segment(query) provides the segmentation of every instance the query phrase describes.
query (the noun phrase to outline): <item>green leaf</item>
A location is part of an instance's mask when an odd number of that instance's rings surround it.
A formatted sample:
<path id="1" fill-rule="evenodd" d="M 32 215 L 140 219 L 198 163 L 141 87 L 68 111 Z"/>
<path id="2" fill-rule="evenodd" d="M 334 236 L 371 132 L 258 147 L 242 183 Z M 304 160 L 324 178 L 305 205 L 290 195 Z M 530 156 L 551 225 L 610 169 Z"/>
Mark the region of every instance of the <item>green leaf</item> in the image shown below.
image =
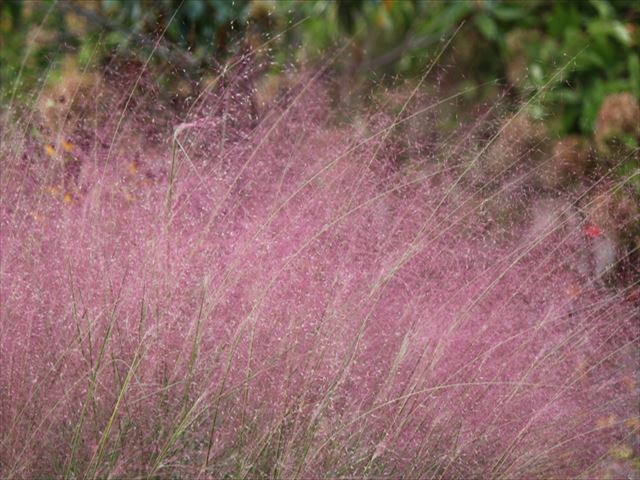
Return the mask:
<path id="1" fill-rule="evenodd" d="M 555 91 L 556 97 L 560 102 L 571 105 L 575 105 L 579 104 L 581 100 L 581 96 L 580 92 L 576 91 L 575 89 L 569 88 L 560 88 Z"/>
<path id="2" fill-rule="evenodd" d="M 633 94 L 638 98 L 640 98 L 640 60 L 637 54 L 634 53 L 629 56 L 628 65 L 630 81 L 631 89 Z"/>
<path id="3" fill-rule="evenodd" d="M 547 21 L 548 30 L 551 36 L 555 38 L 560 38 L 568 28 L 581 28 L 581 17 L 574 4 L 570 2 L 558 2 L 554 4 L 553 10 Z"/>
<path id="4" fill-rule="evenodd" d="M 538 63 L 533 63 L 528 67 L 529 75 L 530 80 L 536 85 L 542 85 L 544 82 L 544 73 L 542 68 Z"/>
<path id="5" fill-rule="evenodd" d="M 607 1 L 603 0 L 591 0 L 590 2 L 598 12 L 599 16 L 603 18 L 609 18 L 614 14 L 613 9 L 611 5 Z"/>
<path id="6" fill-rule="evenodd" d="M 603 58 L 596 52 L 592 49 L 581 52 L 576 58 L 574 67 L 576 71 L 581 72 L 588 72 L 594 70 L 600 70 L 606 68 L 607 64 Z"/>
<path id="7" fill-rule="evenodd" d="M 205 5 L 203 0 L 187 0 L 184 5 L 184 10 L 186 15 L 190 20 L 194 21 L 201 17 L 205 10 Z"/>
<path id="8" fill-rule="evenodd" d="M 630 179 L 629 181 L 635 190 L 636 194 L 640 196 L 640 162 L 636 159 L 629 159 L 617 168 L 617 172 L 621 177 Z"/>
<path id="9" fill-rule="evenodd" d="M 498 28 L 493 18 L 485 14 L 480 14 L 475 17 L 475 23 L 479 30 L 487 39 L 491 40 L 495 40 L 498 36 Z"/>
<path id="10" fill-rule="evenodd" d="M 545 111 L 543 107 L 543 106 L 538 103 L 534 103 L 529 105 L 527 112 L 532 119 L 537 120 L 544 120 L 545 118 Z"/>
<path id="11" fill-rule="evenodd" d="M 629 32 L 621 22 L 617 21 L 612 22 L 612 35 L 622 43 L 626 46 L 631 46 L 631 36 Z"/>
<path id="12" fill-rule="evenodd" d="M 511 5 L 499 4 L 494 8 L 492 12 L 497 19 L 503 21 L 513 21 L 518 20 L 526 16 L 527 12 L 521 6 L 517 5 Z"/>
<path id="13" fill-rule="evenodd" d="M 581 131 L 588 134 L 592 133 L 600 106 L 604 98 L 605 94 L 604 86 L 600 80 L 597 80 L 592 86 L 592 87 L 585 91 L 581 114 L 579 123 Z"/>
<path id="14" fill-rule="evenodd" d="M 106 45 L 111 46 L 116 46 L 124 44 L 128 41 L 128 37 L 121 32 L 117 31 L 113 31 L 106 35 L 105 40 Z"/>

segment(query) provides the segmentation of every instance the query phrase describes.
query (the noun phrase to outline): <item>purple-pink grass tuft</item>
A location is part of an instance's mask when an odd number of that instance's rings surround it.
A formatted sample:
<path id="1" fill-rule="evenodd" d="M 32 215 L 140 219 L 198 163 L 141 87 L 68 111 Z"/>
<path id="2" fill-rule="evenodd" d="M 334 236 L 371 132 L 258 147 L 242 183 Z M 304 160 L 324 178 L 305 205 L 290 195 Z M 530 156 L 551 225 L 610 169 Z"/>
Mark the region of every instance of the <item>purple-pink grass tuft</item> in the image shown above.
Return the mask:
<path id="1" fill-rule="evenodd" d="M 16 128 L 3 131 L 0 221 L 1 267 L 0 474 L 3 478 L 67 477 L 233 477 L 593 478 L 628 470 L 638 450 L 638 311 L 624 290 L 607 290 L 587 266 L 591 239 L 577 200 L 504 224 L 486 209 L 497 202 L 501 209 L 534 203 L 537 194 L 526 183 L 541 164 L 508 163 L 490 181 L 474 179 L 496 138 L 480 140 L 473 127 L 434 143 L 421 143 L 414 130 L 428 131 L 438 117 L 406 117 L 427 106 L 415 104 L 401 116 L 359 114 L 347 121 L 333 114 L 323 88 L 308 79 L 258 116 L 243 88 L 230 81 L 199 99 L 185 122 L 164 109 L 113 101 L 124 115 L 105 115 L 79 126 L 67 140 L 68 126 L 60 126 L 48 149 Z"/>

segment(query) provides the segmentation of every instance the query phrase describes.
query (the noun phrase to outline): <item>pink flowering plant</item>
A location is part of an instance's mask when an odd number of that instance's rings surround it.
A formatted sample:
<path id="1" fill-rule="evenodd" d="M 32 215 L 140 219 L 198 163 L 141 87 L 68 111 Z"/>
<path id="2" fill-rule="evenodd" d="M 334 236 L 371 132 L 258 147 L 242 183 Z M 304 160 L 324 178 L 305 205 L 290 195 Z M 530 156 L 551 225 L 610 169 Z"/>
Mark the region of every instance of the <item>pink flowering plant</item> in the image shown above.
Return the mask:
<path id="1" fill-rule="evenodd" d="M 606 177 L 549 200 L 534 185 L 554 158 L 535 142 L 523 149 L 504 139 L 526 116 L 526 104 L 488 134 L 482 111 L 477 120 L 431 142 L 447 109 L 464 91 L 445 98 L 420 93 L 429 70 L 415 88 L 369 108 L 335 107 L 330 92 L 335 86 L 323 69 L 291 75 L 290 86 L 256 109 L 247 62 L 235 62 L 220 71 L 182 111 L 167 108 L 142 64 L 136 74 L 73 84 L 64 114 L 47 123 L 48 110 L 37 107 L 3 116 L 0 185 L 0 477 L 5 478 L 435 478 L 441 479 L 628 478 L 639 473 L 638 346 L 640 340 L 637 279 L 613 287 L 606 281 L 638 257 L 635 249 L 608 263 L 604 228 L 589 222 L 594 193 L 623 196 L 633 175 Z"/>

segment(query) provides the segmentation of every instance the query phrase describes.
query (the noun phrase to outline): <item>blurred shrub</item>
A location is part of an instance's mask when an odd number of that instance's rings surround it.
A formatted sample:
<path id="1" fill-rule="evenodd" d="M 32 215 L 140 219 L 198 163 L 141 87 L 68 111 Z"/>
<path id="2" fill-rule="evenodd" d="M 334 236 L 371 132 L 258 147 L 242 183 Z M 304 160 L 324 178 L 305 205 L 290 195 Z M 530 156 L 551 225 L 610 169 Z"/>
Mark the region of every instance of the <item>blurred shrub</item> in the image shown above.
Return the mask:
<path id="1" fill-rule="evenodd" d="M 529 99 L 529 114 L 535 120 L 543 120 L 550 136 L 558 138 L 571 137 L 581 157 L 559 168 L 566 177 L 580 178 L 586 164 L 592 161 L 589 146 L 574 136 L 581 136 L 598 151 L 597 164 L 607 168 L 626 156 L 618 168 L 622 177 L 628 177 L 640 197 L 640 164 L 637 155 L 640 137 L 639 129 L 640 61 L 638 53 L 640 2 L 595 0 L 579 2 L 477 0 L 464 2 L 405 0 L 381 0 L 297 2 L 293 0 L 276 3 L 279 14 L 308 19 L 296 32 L 304 55 L 309 56 L 352 38 L 351 70 L 415 77 L 420 75 L 449 35 L 462 25 L 446 55 L 439 63 L 441 87 L 457 90 L 470 84 L 480 86 L 497 79 L 518 105 Z M 486 101 L 497 92 L 490 86 L 477 89 L 476 101 Z M 566 150 L 567 144 L 560 144 L 557 149 Z"/>
<path id="2" fill-rule="evenodd" d="M 543 120 L 550 134 L 559 137 L 576 134 L 594 138 L 602 155 L 609 155 L 621 149 L 610 149 L 611 141 L 629 150 L 638 147 L 638 129 L 610 126 L 606 122 L 623 114 L 612 99 L 603 112 L 605 98 L 625 98 L 627 123 L 637 123 L 638 99 L 640 95 L 640 60 L 638 55 L 640 2 L 595 0 L 576 2 L 493 0 L 446 1 L 442 0 L 233 0 L 102 0 L 90 1 L 70 0 L 30 2 L 11 0 L 0 5 L 0 78 L 2 95 L 28 90 L 44 71 L 57 72 L 56 58 L 76 54 L 80 68 L 92 61 L 133 53 L 146 60 L 151 50 L 164 71 L 193 72 L 193 78 L 199 78 L 203 67 L 209 67 L 234 52 L 255 48 L 271 38 L 267 57 L 276 73 L 293 55 L 302 60 L 318 60 L 331 49 L 349 46 L 338 59 L 337 66 L 350 74 L 418 76 L 452 32 L 463 24 L 438 66 L 442 88 L 457 89 L 497 79 L 517 103 L 530 98 L 529 113 L 535 120 Z M 486 100 L 496 93 L 495 87 L 479 88 L 475 100 Z M 624 167 L 627 173 L 639 167 L 634 159 Z"/>
<path id="3" fill-rule="evenodd" d="M 154 58 L 180 69 L 192 69 L 213 63 L 227 53 L 234 40 L 243 33 L 248 7 L 248 0 L 186 0 L 182 2 L 178 0 L 64 0 L 56 2 L 45 0 L 30 2 L 10 0 L 0 5 L 0 82 L 5 95 L 16 86 L 19 91 L 27 91 L 45 70 L 56 71 L 56 60 L 69 54 L 77 55 L 81 65 L 91 61 L 99 61 L 113 54 L 146 56 L 155 49 Z"/>
<path id="4" fill-rule="evenodd" d="M 430 58 L 431 50 L 437 49 L 445 35 L 454 31 L 461 22 L 466 22 L 454 43 L 453 57 L 456 70 L 478 82 L 499 78 L 515 88 L 523 96 L 546 86 L 550 92 L 531 110 L 535 116 L 546 119 L 554 132 L 563 135 L 570 133 L 590 134 L 593 130 L 601 103 L 607 95 L 620 92 L 630 92 L 637 98 L 640 94 L 640 61 L 637 51 L 640 2 L 594 0 L 586 2 L 518 1 L 473 1 L 463 2 L 404 0 L 323 1 L 313 2 L 282 1 L 274 5 L 279 15 L 292 15 L 297 18 L 310 17 L 299 29 L 300 42 L 307 51 L 322 51 L 334 43 L 340 34 L 353 36 L 363 67 L 410 75 L 419 73 Z M 339 33 L 336 23 L 327 19 L 337 20 L 341 28 Z"/>

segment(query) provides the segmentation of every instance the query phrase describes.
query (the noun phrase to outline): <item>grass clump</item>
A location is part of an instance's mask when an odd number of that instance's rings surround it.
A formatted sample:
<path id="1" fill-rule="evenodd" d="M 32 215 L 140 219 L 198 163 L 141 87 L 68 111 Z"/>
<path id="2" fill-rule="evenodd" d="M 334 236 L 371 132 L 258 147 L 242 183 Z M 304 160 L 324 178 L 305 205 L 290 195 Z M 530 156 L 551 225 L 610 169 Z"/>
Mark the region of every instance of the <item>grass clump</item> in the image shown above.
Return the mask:
<path id="1" fill-rule="evenodd" d="M 257 112 L 247 62 L 229 63 L 184 111 L 168 109 L 141 64 L 137 74 L 120 78 L 129 88 L 101 83 L 98 94 L 85 97 L 80 115 L 57 115 L 55 124 L 36 111 L 3 119 L 1 194 L 1 292 L 0 473 L 5 478 L 383 477 L 430 478 L 593 478 L 633 471 L 638 453 L 638 282 L 626 260 L 637 258 L 638 244 L 608 257 L 593 244 L 605 237 L 589 223 L 607 196 L 625 195 L 637 174 L 604 176 L 551 199 L 535 179 L 555 160 L 528 139 L 524 148 L 496 149 L 525 113 L 526 105 L 489 133 L 480 121 L 428 142 L 414 132 L 420 117 L 437 123 L 439 108 L 457 96 L 438 101 L 411 90 L 396 113 L 335 111 L 328 93 L 333 85 L 321 69 L 309 75 L 297 71 L 298 80 Z M 491 208 L 521 206 L 508 222 L 496 221 Z M 626 283 L 607 289 L 605 277 L 625 274 Z M 634 215 L 623 215 L 615 228 L 633 228 Z"/>

